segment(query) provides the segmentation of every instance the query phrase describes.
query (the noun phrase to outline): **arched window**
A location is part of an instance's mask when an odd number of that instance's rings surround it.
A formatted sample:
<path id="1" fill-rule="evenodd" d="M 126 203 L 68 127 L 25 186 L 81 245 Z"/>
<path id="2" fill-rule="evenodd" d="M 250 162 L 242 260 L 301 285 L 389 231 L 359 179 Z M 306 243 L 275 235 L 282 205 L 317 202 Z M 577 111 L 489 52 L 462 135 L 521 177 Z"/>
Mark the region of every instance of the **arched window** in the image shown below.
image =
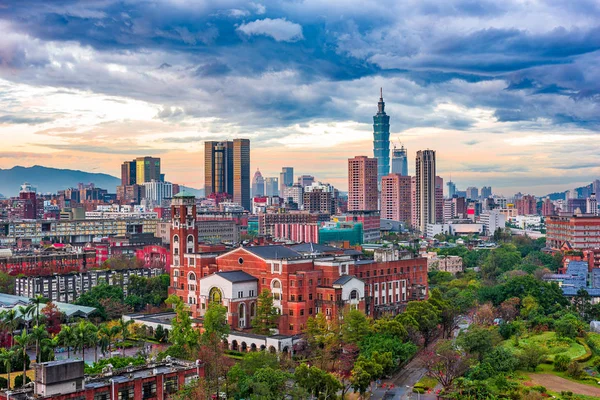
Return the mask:
<path id="1" fill-rule="evenodd" d="M 281 284 L 279 280 L 275 279 L 272 281 L 272 285 L 273 289 L 281 289 Z"/>
<path id="2" fill-rule="evenodd" d="M 174 235 L 173 238 L 173 242 L 174 244 L 178 244 L 179 242 L 179 237 L 178 235 Z"/>
<path id="3" fill-rule="evenodd" d="M 256 313 L 256 302 L 255 304 L 254 302 L 250 304 L 250 318 L 255 317 Z"/>
<path id="4" fill-rule="evenodd" d="M 193 235 L 188 235 L 187 238 L 188 245 L 192 244 L 194 243 L 194 239 Z"/>
<path id="5" fill-rule="evenodd" d="M 357 290 L 355 289 L 350 292 L 350 300 L 354 300 L 358 299 L 359 295 Z"/>
<path id="6" fill-rule="evenodd" d="M 188 280 L 193 281 L 197 280 L 196 279 L 196 277 L 195 273 L 191 272 L 190 271 L 188 278 Z"/>
<path id="7" fill-rule="evenodd" d="M 222 301 L 222 293 L 220 289 L 216 287 L 214 287 L 210 289 L 209 294 L 209 301 L 212 302 L 220 304 Z"/>

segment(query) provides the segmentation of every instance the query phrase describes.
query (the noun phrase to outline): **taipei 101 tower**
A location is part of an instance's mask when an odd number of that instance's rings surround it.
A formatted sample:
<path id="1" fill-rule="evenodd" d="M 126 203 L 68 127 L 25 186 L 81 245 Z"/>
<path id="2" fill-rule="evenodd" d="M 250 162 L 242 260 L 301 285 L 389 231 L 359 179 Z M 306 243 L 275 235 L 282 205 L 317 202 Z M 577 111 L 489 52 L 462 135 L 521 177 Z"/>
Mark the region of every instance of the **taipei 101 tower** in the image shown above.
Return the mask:
<path id="1" fill-rule="evenodd" d="M 378 104 L 378 112 L 373 118 L 374 122 L 373 126 L 374 132 L 374 156 L 377 160 L 378 168 L 378 186 L 380 189 L 382 177 L 388 175 L 390 171 L 390 144 L 389 140 L 390 134 L 389 130 L 390 126 L 389 122 L 390 118 L 385 112 L 385 104 L 382 95 L 382 89 L 380 89 L 380 98 Z"/>

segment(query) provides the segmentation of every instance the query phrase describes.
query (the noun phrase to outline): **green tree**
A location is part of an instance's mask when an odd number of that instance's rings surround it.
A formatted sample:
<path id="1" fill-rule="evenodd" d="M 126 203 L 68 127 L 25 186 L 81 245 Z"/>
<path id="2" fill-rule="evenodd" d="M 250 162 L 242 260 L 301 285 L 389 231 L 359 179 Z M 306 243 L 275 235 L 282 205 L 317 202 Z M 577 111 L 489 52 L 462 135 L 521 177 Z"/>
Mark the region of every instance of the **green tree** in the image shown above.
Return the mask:
<path id="1" fill-rule="evenodd" d="M 383 366 L 382 366 L 373 360 L 359 357 L 352 371 L 350 381 L 355 392 L 359 392 L 361 396 L 364 396 L 371 382 L 383 374 Z"/>
<path id="2" fill-rule="evenodd" d="M 27 349 L 29 345 L 32 341 L 32 336 L 28 334 L 26 329 L 23 329 L 20 335 L 15 337 L 15 341 L 17 345 L 15 350 L 18 351 L 22 354 L 23 362 L 23 374 L 25 377 L 26 373 L 29 359 L 27 355 Z"/>
<path id="3" fill-rule="evenodd" d="M 413 318 L 417 323 L 419 331 L 423 335 L 425 348 L 427 347 L 431 341 L 437 334 L 438 330 L 438 326 L 441 321 L 441 312 L 434 304 L 427 301 L 410 301 L 408 304 L 404 313 Z"/>
<path id="4" fill-rule="evenodd" d="M 477 355 L 479 361 L 482 361 L 487 354 L 492 351 L 495 345 L 499 342 L 499 338 L 493 334 L 491 330 L 477 325 L 472 325 L 467 331 L 463 331 L 457 338 L 457 344 L 462 348 L 469 353 Z"/>
<path id="5" fill-rule="evenodd" d="M 364 313 L 359 310 L 354 309 L 345 313 L 342 326 L 342 337 L 345 342 L 357 344 L 367 335 L 372 332 L 371 328 L 370 321 L 365 315 Z"/>
<path id="6" fill-rule="evenodd" d="M 37 295 L 31 299 L 30 300 L 32 305 L 34 305 L 35 315 L 35 325 L 40 325 L 40 309 L 42 305 L 43 304 L 44 304 L 48 301 L 44 296 L 40 295 Z"/>
<path id="7" fill-rule="evenodd" d="M 252 378 L 252 390 L 256 398 L 274 400 L 284 399 L 287 391 L 286 386 L 287 381 L 290 379 L 291 375 L 279 369 L 273 369 L 269 367 L 265 367 L 256 371 Z"/>
<path id="8" fill-rule="evenodd" d="M 221 341 L 227 338 L 230 331 L 230 327 L 227 321 L 227 308 L 220 304 L 214 303 L 210 303 L 204 317 L 204 324 L 203 322 L 204 332 L 202 335 L 202 339 L 207 343 L 216 338 L 217 341 Z"/>
<path id="9" fill-rule="evenodd" d="M 273 306 L 273 298 L 269 290 L 265 289 L 258 295 L 256 315 L 252 321 L 253 331 L 258 334 L 266 335 L 270 334 L 270 330 L 276 328 L 279 317 L 279 310 Z"/>
<path id="10" fill-rule="evenodd" d="M 314 366 L 309 367 L 305 364 L 302 364 L 296 368 L 294 375 L 294 379 L 299 386 L 305 388 L 308 392 L 308 393 L 316 398 L 333 398 L 338 391 L 342 389 L 341 383 L 332 375 Z"/>
<path id="11" fill-rule="evenodd" d="M 40 326 L 36 325 L 37 326 L 34 326 L 31 332 L 32 339 L 35 341 L 36 349 L 36 362 L 40 362 L 41 358 L 40 357 L 40 344 L 42 340 L 48 337 L 48 333 L 44 324 Z"/>
<path id="12" fill-rule="evenodd" d="M 120 304 L 125 307 L 123 289 L 120 286 L 110 285 L 105 282 L 100 283 L 89 291 L 81 294 L 79 298 L 75 302 L 74 304 L 92 307 L 96 308 L 99 316 L 102 320 L 107 320 L 107 311 L 105 306 L 108 304 Z"/>
<path id="13" fill-rule="evenodd" d="M 15 294 L 15 282 L 16 278 L 13 276 L 9 274 L 4 272 L 0 272 L 0 293 L 13 294 Z"/>
<path id="14" fill-rule="evenodd" d="M 0 318 L 2 322 L 3 327 L 11 334 L 11 342 L 10 347 L 14 346 L 14 341 L 15 331 L 20 321 L 20 320 L 17 314 L 17 310 L 13 309 L 5 310 L 0 313 Z"/>
<path id="15" fill-rule="evenodd" d="M 574 315 L 570 313 L 562 315 L 554 324 L 555 331 L 558 337 L 565 338 L 575 339 L 583 329 L 583 323 Z"/>
<path id="16" fill-rule="evenodd" d="M 451 340 L 440 340 L 435 346 L 433 351 L 426 352 L 421 356 L 423 364 L 429 376 L 437 380 L 445 390 L 449 389 L 457 378 L 461 377 L 469 368 L 471 364 L 471 358 L 468 354 L 464 354 L 455 347 Z"/>
<path id="17" fill-rule="evenodd" d="M 569 365 L 572 359 L 568 356 L 563 354 L 559 354 L 554 357 L 553 367 L 554 366 L 554 371 L 562 372 L 567 371 Z"/>
<path id="18" fill-rule="evenodd" d="M 546 355 L 546 351 L 540 347 L 530 344 L 525 346 L 521 352 L 518 357 L 522 367 L 528 370 L 535 371 L 537 367 L 542 361 L 545 355 Z"/>
<path id="19" fill-rule="evenodd" d="M 76 338 L 74 330 L 72 326 L 68 325 L 64 325 L 58 335 L 59 343 L 67 349 L 67 357 L 70 358 L 71 347 L 75 345 Z"/>
<path id="20" fill-rule="evenodd" d="M 174 308 L 176 315 L 171 324 L 172 328 L 169 339 L 173 346 L 170 347 L 168 351 L 170 355 L 178 357 L 190 357 L 198 347 L 199 341 L 199 335 L 198 330 L 193 327 L 188 308 L 179 297 L 175 295 L 172 295 L 167 298 L 166 303 Z"/>
<path id="21" fill-rule="evenodd" d="M 93 333 L 91 332 L 94 330 L 95 326 L 88 321 L 82 320 L 75 326 L 74 331 L 74 351 L 81 351 L 82 355 L 82 359 L 85 360 L 85 349 L 91 345 L 92 341 L 91 337 Z"/>
<path id="22" fill-rule="evenodd" d="M 10 389 L 11 377 L 12 368 L 12 364 L 15 353 L 13 350 L 8 350 L 4 348 L 0 348 L 0 361 L 4 366 L 7 372 L 7 389 L 11 390 Z"/>
<path id="23" fill-rule="evenodd" d="M 122 354 L 124 357 L 125 353 L 125 342 L 128 336 L 129 332 L 129 326 L 133 325 L 133 320 L 124 320 L 123 318 L 119 318 L 119 324 L 115 327 L 117 328 L 116 330 L 120 333 L 122 340 Z"/>

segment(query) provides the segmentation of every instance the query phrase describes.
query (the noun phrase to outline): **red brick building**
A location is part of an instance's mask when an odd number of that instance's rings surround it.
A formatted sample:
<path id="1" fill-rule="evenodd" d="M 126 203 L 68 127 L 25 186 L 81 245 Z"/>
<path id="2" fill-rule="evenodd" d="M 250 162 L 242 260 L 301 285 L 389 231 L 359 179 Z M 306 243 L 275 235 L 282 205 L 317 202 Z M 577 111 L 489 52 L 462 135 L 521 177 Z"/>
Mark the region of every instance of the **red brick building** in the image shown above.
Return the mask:
<path id="1" fill-rule="evenodd" d="M 85 271 L 89 269 L 97 267 L 96 256 L 96 251 L 92 249 L 87 249 L 81 252 L 70 251 L 63 249 L 57 249 L 53 247 L 39 252 L 35 252 L 31 251 L 15 254 L 9 257 L 0 258 L 0 271 L 13 275 L 40 276 Z"/>
<path id="2" fill-rule="evenodd" d="M 332 316 L 349 307 L 360 309 L 370 315 L 377 316 L 383 313 L 395 314 L 403 310 L 409 300 L 425 299 L 427 295 L 427 262 L 425 258 L 380 262 L 369 260 L 358 260 L 333 247 L 306 244 L 289 247 L 275 245 L 266 246 L 242 247 L 226 252 L 198 252 L 196 236 L 194 197 L 181 195 L 174 196 L 172 213 L 174 217 L 171 236 L 172 252 L 171 280 L 172 286 L 170 292 L 179 296 L 189 307 L 193 318 L 202 318 L 210 301 L 218 302 L 228 307 L 228 323 L 235 329 L 243 330 L 251 328 L 251 320 L 256 315 L 257 297 L 265 288 L 272 294 L 275 306 L 281 314 L 278 329 L 280 334 L 297 334 L 304 330 L 308 318 L 321 312 L 327 316 Z"/>
<path id="3" fill-rule="evenodd" d="M 600 216 L 584 214 L 559 213 L 559 216 L 549 216 L 546 220 L 546 227 L 547 231 L 546 235 L 547 247 L 558 250 L 566 243 L 574 250 L 584 250 L 600 248 Z"/>

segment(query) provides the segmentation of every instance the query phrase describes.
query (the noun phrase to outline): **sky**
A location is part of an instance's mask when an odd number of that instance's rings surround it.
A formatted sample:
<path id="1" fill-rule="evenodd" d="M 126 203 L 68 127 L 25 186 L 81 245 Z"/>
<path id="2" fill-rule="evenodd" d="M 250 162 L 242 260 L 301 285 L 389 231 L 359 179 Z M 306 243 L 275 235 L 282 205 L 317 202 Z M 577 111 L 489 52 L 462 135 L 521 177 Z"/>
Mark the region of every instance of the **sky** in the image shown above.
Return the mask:
<path id="1" fill-rule="evenodd" d="M 347 189 L 347 159 L 356 155 L 372 156 L 372 125 L 381 86 L 390 121 L 392 144 L 407 146 L 411 174 L 417 149 L 437 150 L 437 171 L 446 181 L 451 178 L 459 187 L 492 185 L 494 192 L 509 195 L 519 192 L 541 195 L 587 184 L 600 175 L 600 3 L 594 0 L 563 1 L 553 0 L 392 0 L 291 0 L 281 1 L 195 0 L 5 0 L 0 5 L 0 167 L 43 165 L 119 175 L 121 161 L 144 155 L 160 156 L 167 180 L 197 188 L 203 187 L 203 140 L 250 138 L 252 170 L 260 169 L 264 177 L 277 176 L 282 166 L 293 166 L 297 175 L 310 174 L 343 190 Z"/>

